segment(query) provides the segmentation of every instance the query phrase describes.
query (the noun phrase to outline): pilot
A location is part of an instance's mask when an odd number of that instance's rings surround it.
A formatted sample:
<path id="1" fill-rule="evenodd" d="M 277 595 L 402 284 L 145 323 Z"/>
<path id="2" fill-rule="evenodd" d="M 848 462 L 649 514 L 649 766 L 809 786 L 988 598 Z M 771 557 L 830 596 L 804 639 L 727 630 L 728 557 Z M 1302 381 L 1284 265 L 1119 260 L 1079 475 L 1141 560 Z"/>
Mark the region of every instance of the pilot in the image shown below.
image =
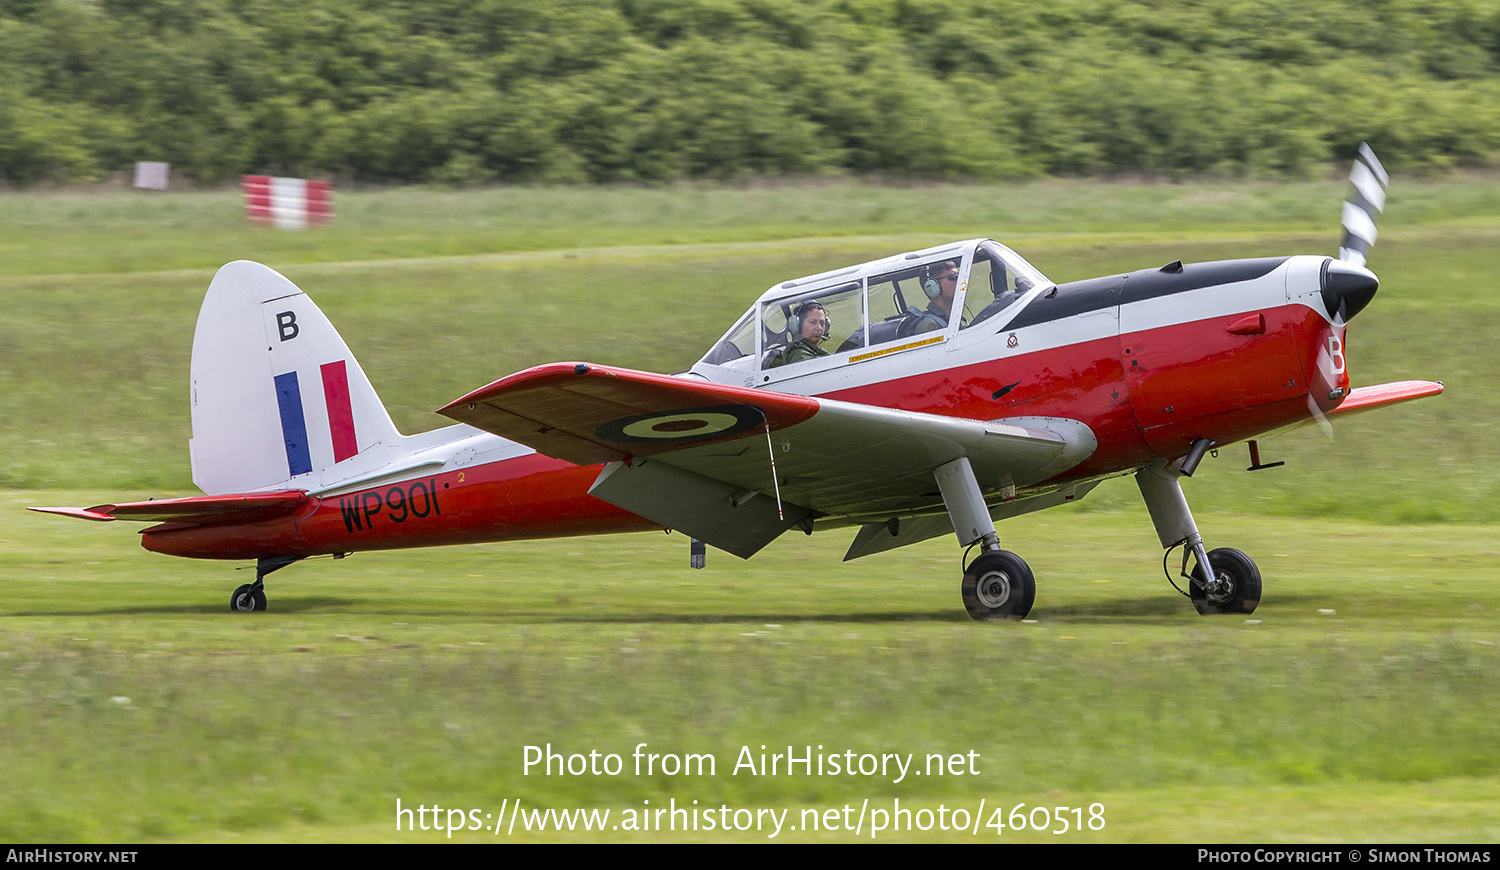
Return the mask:
<path id="1" fill-rule="evenodd" d="M 914 334 L 940 330 L 948 326 L 958 284 L 959 270 L 957 261 L 950 260 L 931 264 L 923 269 L 921 286 L 930 301 L 926 311 L 919 311 L 913 306 L 906 311 L 909 320 L 906 328 L 902 330 L 903 334 Z"/>
<path id="2" fill-rule="evenodd" d="M 802 304 L 794 315 L 793 321 L 797 337 L 773 365 L 791 364 L 829 355 L 820 345 L 828 338 L 831 327 L 831 321 L 825 308 L 820 302 L 809 301 Z"/>

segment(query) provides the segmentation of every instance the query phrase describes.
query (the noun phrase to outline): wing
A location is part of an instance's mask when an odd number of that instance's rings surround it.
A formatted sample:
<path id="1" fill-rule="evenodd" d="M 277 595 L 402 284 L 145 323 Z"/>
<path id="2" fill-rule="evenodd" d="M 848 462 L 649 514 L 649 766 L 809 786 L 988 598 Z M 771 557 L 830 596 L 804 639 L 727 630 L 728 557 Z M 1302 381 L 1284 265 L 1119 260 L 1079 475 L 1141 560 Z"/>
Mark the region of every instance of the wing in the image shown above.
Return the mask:
<path id="1" fill-rule="evenodd" d="M 851 523 L 884 523 L 893 516 L 944 512 L 933 469 L 961 456 L 968 456 L 982 490 L 994 496 L 1047 480 L 1088 458 L 1097 443 L 1085 424 L 1059 418 L 1017 418 L 987 422 L 911 412 L 580 363 L 561 363 L 530 369 L 491 384 L 441 409 L 439 413 L 577 464 L 608 463 L 591 489 L 592 495 L 746 558 L 789 528 L 814 517 L 832 516 Z"/>
<path id="2" fill-rule="evenodd" d="M 529 446 L 541 453 L 579 465 L 619 461 L 735 439 L 761 432 L 768 423 L 773 430 L 800 423 L 817 413 L 819 402 L 806 397 L 718 385 L 671 376 L 578 363 L 559 363 L 532 368 L 492 383 L 438 410 L 441 414 Z"/>
<path id="3" fill-rule="evenodd" d="M 305 502 L 312 502 L 302 490 L 220 496 L 207 496 L 100 505 L 88 508 L 56 507 L 32 507 L 27 509 L 96 521 L 106 522 L 118 519 L 150 522 L 207 525 L 256 522 L 292 512 Z"/>
<path id="4" fill-rule="evenodd" d="M 1340 418 L 1391 405 L 1439 394 L 1443 392 L 1445 386 L 1440 382 L 1410 380 L 1357 388 L 1353 390 L 1338 407 L 1327 413 L 1328 418 Z"/>

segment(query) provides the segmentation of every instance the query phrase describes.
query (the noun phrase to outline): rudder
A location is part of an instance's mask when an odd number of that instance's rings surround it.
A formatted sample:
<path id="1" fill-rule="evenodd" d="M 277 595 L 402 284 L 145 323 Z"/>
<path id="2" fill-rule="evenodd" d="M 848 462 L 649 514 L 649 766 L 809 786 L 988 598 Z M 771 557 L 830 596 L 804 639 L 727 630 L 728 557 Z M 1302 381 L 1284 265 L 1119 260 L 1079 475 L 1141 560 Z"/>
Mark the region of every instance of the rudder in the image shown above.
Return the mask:
<path id="1" fill-rule="evenodd" d="M 193 435 L 190 445 L 194 483 L 208 495 L 247 491 L 270 486 L 316 487 L 322 478 L 319 473 L 399 433 L 352 353 L 327 318 L 302 291 L 278 272 L 255 262 L 235 261 L 221 268 L 210 284 L 197 321 L 191 361 L 191 399 Z"/>

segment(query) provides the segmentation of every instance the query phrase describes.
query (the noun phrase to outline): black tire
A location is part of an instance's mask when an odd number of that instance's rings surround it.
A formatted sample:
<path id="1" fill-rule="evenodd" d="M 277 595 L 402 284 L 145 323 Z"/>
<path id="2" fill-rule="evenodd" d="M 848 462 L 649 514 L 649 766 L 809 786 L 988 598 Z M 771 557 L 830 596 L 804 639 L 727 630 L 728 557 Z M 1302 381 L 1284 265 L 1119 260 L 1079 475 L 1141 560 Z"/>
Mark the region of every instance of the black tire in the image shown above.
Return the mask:
<path id="1" fill-rule="evenodd" d="M 1237 549 L 1221 548 L 1207 553 L 1215 574 L 1225 586 L 1211 593 L 1203 587 L 1201 566 L 1194 566 L 1190 588 L 1190 596 L 1197 611 L 1202 615 L 1235 613 L 1246 614 L 1253 613 L 1260 601 L 1262 592 L 1262 579 L 1257 566 L 1247 555 Z"/>
<path id="2" fill-rule="evenodd" d="M 1028 615 L 1035 600 L 1035 581 L 1031 569 L 1018 555 L 1007 551 L 987 552 L 976 558 L 965 572 L 962 583 L 962 597 L 969 615 L 975 620 L 1020 619 Z"/>
<path id="3" fill-rule="evenodd" d="M 246 584 L 237 588 L 231 596 L 230 609 L 235 612 L 264 612 L 267 608 L 267 600 L 263 589 L 250 584 Z"/>

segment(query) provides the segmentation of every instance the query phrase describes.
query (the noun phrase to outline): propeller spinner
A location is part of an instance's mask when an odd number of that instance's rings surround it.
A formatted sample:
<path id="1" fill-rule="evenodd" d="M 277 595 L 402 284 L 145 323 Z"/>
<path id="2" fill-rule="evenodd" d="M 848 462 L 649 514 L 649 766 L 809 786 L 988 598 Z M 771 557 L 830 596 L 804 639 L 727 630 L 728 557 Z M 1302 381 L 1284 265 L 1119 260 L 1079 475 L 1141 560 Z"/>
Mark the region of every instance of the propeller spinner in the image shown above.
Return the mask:
<path id="1" fill-rule="evenodd" d="M 1331 260 L 1326 263 L 1321 278 L 1322 296 L 1325 307 L 1337 326 L 1341 326 L 1366 307 L 1373 298 L 1380 284 L 1376 275 L 1364 266 L 1341 260 Z"/>

